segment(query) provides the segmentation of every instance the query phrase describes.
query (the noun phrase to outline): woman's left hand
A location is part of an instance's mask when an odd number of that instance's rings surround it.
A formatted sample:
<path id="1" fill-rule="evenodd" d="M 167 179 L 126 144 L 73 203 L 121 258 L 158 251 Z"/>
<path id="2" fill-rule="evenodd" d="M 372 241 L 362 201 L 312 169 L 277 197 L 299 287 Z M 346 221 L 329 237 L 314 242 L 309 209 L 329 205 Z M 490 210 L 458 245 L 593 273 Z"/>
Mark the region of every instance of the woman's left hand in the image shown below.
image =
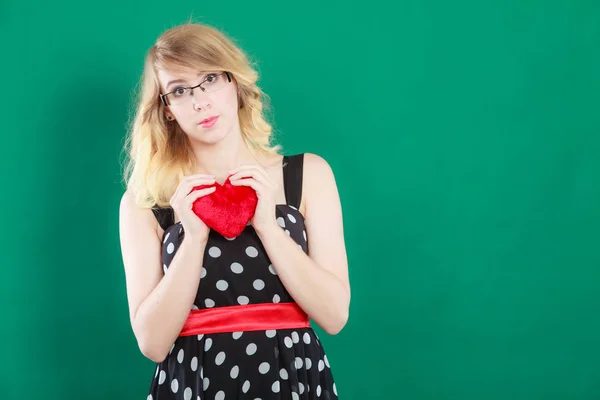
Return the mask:
<path id="1" fill-rule="evenodd" d="M 276 219 L 275 202 L 276 184 L 272 181 L 263 167 L 257 164 L 243 165 L 229 172 L 230 174 L 229 180 L 233 186 L 248 186 L 254 189 L 257 195 L 258 201 L 253 218 L 251 219 L 251 223 L 255 230 L 260 234 L 278 225 Z"/>

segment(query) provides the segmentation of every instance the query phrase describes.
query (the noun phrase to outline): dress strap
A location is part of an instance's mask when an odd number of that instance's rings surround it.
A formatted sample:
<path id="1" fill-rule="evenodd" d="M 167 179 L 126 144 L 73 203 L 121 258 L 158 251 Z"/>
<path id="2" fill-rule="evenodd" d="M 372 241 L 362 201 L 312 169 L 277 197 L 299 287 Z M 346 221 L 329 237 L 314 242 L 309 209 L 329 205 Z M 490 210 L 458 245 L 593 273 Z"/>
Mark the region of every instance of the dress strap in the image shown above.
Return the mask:
<path id="1" fill-rule="evenodd" d="M 165 230 L 174 224 L 174 210 L 170 207 L 166 207 L 154 206 L 152 210 L 162 229 Z"/>
<path id="2" fill-rule="evenodd" d="M 303 167 L 304 153 L 288 156 L 284 156 L 283 161 L 283 167 L 284 189 L 287 204 L 296 208 L 299 209 L 301 201 L 302 195 Z"/>

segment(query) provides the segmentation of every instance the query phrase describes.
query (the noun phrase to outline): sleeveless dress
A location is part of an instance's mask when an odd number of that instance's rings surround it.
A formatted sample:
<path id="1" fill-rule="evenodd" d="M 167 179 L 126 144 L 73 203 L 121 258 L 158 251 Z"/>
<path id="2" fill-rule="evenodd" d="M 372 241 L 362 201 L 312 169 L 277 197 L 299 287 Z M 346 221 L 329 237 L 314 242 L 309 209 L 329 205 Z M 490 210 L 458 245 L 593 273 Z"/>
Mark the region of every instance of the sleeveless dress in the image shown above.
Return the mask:
<path id="1" fill-rule="evenodd" d="M 339 399 L 328 359 L 315 332 L 310 328 L 222 333 L 178 337 L 165 360 L 157 364 L 146 400 L 200 400 L 267 399 L 288 400 Z M 286 302 L 294 301 L 278 277 L 258 236 L 252 226 L 248 225 L 238 238 L 228 239 L 211 229 L 205 251 L 200 283 L 192 309 L 201 309 L 237 305 Z M 308 248 L 303 216 L 298 210 L 302 192 L 303 153 L 284 157 L 282 162 L 286 203 L 275 205 L 278 225 L 308 254 Z M 173 209 L 155 207 L 153 211 L 164 231 L 162 246 L 163 270 L 166 272 L 184 236 L 184 232 L 180 223 L 174 224 Z"/>

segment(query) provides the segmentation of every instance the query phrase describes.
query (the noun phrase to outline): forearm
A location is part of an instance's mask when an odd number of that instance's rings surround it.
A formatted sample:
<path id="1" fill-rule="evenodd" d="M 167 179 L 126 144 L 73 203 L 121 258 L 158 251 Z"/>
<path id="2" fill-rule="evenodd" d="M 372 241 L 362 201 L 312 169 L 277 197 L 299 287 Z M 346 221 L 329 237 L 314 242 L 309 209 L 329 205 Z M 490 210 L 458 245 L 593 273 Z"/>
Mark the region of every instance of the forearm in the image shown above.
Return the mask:
<path id="1" fill-rule="evenodd" d="M 279 277 L 290 294 L 298 304 L 317 324 L 330 334 L 337 334 L 345 324 L 348 318 L 350 295 L 349 291 L 335 275 L 317 264 L 300 248 L 297 243 L 278 226 L 258 234 Z"/>
<path id="2" fill-rule="evenodd" d="M 173 259 L 165 275 L 155 288 L 141 304 L 134 318 L 134 330 L 142 352 L 149 358 L 158 362 L 165 358 L 168 352 L 181 330 L 190 311 L 197 293 L 201 274 L 201 267 L 206 243 L 202 241 L 196 241 L 191 238 L 185 238 Z"/>

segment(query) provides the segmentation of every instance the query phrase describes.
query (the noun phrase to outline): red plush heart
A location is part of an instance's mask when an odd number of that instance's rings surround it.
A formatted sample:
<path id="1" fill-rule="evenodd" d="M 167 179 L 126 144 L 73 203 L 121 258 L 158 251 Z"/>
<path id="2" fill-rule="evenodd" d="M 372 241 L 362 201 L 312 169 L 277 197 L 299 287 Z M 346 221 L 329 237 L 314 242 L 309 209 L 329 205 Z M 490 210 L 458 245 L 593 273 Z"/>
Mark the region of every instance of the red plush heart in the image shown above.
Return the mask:
<path id="1" fill-rule="evenodd" d="M 215 191 L 194 201 L 192 208 L 193 212 L 210 228 L 216 231 L 227 238 L 233 238 L 239 236 L 254 215 L 258 199 L 256 193 L 253 188 L 246 186 L 234 186 L 230 182 L 228 177 L 222 186 L 218 183 L 210 185 L 203 185 L 192 188 L 192 191 L 215 186 Z"/>

